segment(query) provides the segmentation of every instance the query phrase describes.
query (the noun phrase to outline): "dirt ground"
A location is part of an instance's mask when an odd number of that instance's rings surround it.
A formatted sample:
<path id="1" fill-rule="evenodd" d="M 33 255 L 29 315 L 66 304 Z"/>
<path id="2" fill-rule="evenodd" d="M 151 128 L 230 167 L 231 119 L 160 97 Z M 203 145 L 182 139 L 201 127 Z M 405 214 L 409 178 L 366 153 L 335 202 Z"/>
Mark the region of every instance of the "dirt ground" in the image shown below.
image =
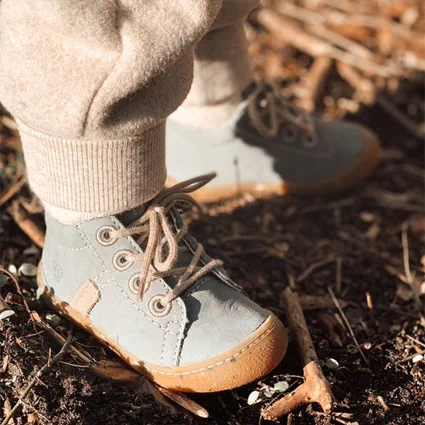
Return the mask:
<path id="1" fill-rule="evenodd" d="M 360 108 L 358 113 L 347 118 L 366 124 L 380 136 L 385 149 L 383 161 L 372 179 L 355 191 L 335 197 L 298 198 L 290 196 L 255 201 L 243 193 L 234 200 L 211 207 L 206 217 L 186 214 L 191 230 L 210 255 L 223 259 L 230 274 L 256 302 L 277 313 L 285 323 L 286 319 L 282 304 L 282 292 L 291 278 L 296 281 L 303 300 L 306 295 L 322 296 L 327 305 L 321 309 L 313 299 L 313 309 L 304 310 L 313 342 L 338 402 L 335 415 L 326 418 L 317 405 L 299 409 L 277 423 L 298 425 L 338 423 L 368 425 L 417 425 L 425 423 L 425 357 L 424 278 L 425 274 L 424 141 L 409 132 L 378 105 Z M 296 386 L 303 372 L 293 341 L 286 357 L 279 367 L 261 382 L 224 393 L 190 396 L 209 411 L 211 419 L 201 419 L 159 403 L 152 394 L 134 394 L 126 387 L 97 377 L 73 355 L 68 353 L 44 376 L 37 381 L 9 424 L 92 425 L 96 424 L 161 425 L 203 424 L 208 425 L 256 425 L 267 421 L 260 421 L 260 409 L 270 401 L 249 406 L 246 399 L 255 388 L 284 380 Z M 16 314 L 0 321 L 0 412 L 6 414 L 15 404 L 34 375 L 62 347 L 40 327 L 32 323 L 12 280 L 1 276 L 0 292 Z M 96 359 L 114 359 L 114 355 L 85 333 L 55 315 L 36 298 L 35 278 L 21 275 L 19 282 L 30 309 L 36 311 L 58 332 L 65 336 L 72 328 L 74 344 Z M 2 205 L 0 234 L 1 250 L 0 263 L 5 269 L 25 263 L 37 265 L 41 252 L 21 230 L 12 218 L 7 207 Z M 418 124 L 424 112 L 408 110 L 412 98 L 424 99 L 423 77 L 402 80 L 393 100 Z M 21 153 L 8 143 L 0 143 L 2 167 L 1 191 L 9 184 L 7 172 L 19 168 Z M 324 91 L 332 97 L 346 90 L 337 76 L 330 76 Z M 350 328 L 344 324 L 329 295 L 330 286 L 343 304 Z M 14 134 L 4 126 L 2 141 Z M 329 108 L 319 108 L 318 113 L 329 114 Z M 36 215 L 35 220 L 42 224 L 42 215 Z M 365 359 L 355 346 L 357 340 Z"/>

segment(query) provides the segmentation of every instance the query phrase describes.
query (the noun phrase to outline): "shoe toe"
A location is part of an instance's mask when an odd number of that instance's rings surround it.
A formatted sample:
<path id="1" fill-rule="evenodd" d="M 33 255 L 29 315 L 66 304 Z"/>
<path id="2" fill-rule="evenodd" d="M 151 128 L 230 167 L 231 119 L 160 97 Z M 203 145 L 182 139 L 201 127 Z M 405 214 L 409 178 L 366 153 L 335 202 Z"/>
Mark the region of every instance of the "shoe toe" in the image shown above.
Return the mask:
<path id="1" fill-rule="evenodd" d="M 293 181 L 288 184 L 288 192 L 303 195 L 334 193 L 350 189 L 360 184 L 371 175 L 379 163 L 381 155 L 381 146 L 378 138 L 373 132 L 358 124 L 344 121 L 323 122 L 318 120 L 316 124 L 318 139 L 327 146 L 328 155 L 316 158 L 310 166 L 302 167 L 302 171 L 306 173 L 300 181 Z"/>
<path id="2" fill-rule="evenodd" d="M 338 131 L 346 136 L 337 139 L 335 143 L 336 156 L 341 166 L 341 171 L 335 175 L 336 190 L 347 190 L 360 184 L 370 176 L 379 164 L 381 156 L 381 146 L 378 137 L 370 130 L 358 124 L 345 122 L 341 122 Z M 339 123 L 334 123 L 335 126 Z"/>
<path id="3" fill-rule="evenodd" d="M 218 282 L 211 276 L 185 299 L 189 322 L 180 355 L 180 362 L 173 372 L 181 375 L 177 381 L 169 382 L 173 389 L 177 383 L 180 391 L 208 392 L 225 390 L 240 386 L 260 378 L 272 370 L 281 360 L 286 352 L 287 338 L 285 328 L 276 316 L 256 304 L 242 293 L 229 286 Z"/>
<path id="4" fill-rule="evenodd" d="M 270 312 L 268 317 L 258 329 L 245 339 L 219 355 L 198 363 L 175 367 L 172 371 L 158 370 L 154 377 L 155 381 L 161 386 L 181 392 L 214 392 L 233 389 L 257 380 L 269 373 L 280 363 L 286 352 L 288 340 L 286 331 L 280 320 Z"/>

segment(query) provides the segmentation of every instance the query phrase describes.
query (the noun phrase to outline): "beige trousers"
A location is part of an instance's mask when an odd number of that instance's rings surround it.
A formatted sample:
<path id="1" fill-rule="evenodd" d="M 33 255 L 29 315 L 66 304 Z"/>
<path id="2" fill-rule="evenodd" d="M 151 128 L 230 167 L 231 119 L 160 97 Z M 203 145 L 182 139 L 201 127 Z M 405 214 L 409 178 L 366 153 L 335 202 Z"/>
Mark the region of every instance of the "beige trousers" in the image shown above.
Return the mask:
<path id="1" fill-rule="evenodd" d="M 204 0 L 1 0 L 0 7 L 0 99 L 17 121 L 22 140 L 30 185 L 51 213 L 66 222 L 118 213 L 146 202 L 162 189 L 166 177 L 164 132 L 166 119 L 187 98 L 175 117 L 184 120 L 188 110 L 219 110 L 218 116 L 228 109 L 251 79 L 244 42 L 243 19 L 258 4 L 256 0 Z"/>

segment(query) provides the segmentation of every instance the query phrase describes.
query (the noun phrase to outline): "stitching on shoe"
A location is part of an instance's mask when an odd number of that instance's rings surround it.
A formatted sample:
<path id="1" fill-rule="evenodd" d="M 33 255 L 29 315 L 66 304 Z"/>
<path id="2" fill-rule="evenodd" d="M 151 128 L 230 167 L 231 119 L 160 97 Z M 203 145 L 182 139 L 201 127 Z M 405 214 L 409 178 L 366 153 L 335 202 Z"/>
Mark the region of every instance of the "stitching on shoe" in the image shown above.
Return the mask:
<path id="1" fill-rule="evenodd" d="M 110 280 L 114 283 L 131 305 L 139 311 L 144 317 L 155 325 L 163 330 L 172 334 L 178 336 L 178 334 L 169 330 L 163 326 L 159 324 L 146 315 L 146 313 L 138 307 L 124 291 L 115 279 L 111 278 Z M 176 322 L 174 323 L 178 323 L 180 322 Z"/>
<path id="2" fill-rule="evenodd" d="M 114 279 L 111 278 L 107 280 L 106 280 L 101 287 L 100 287 L 93 282 L 91 282 L 95 285 L 99 292 L 99 296 L 97 300 L 91 308 L 91 312 L 97 304 L 101 301 L 102 297 L 102 292 L 103 290 L 110 281 Z M 84 294 L 87 292 L 88 288 L 87 286 L 84 292 Z M 79 298 L 78 296 L 78 301 L 79 301 L 83 294 L 81 294 Z"/>
<path id="3" fill-rule="evenodd" d="M 169 332 L 166 332 L 164 336 L 163 341 L 161 352 L 160 364 L 163 365 L 164 361 L 164 355 L 166 342 L 167 340 L 167 336 Z"/>
<path id="4" fill-rule="evenodd" d="M 84 242 L 91 248 L 102 265 L 102 266 L 104 270 L 100 273 L 94 278 L 93 283 L 96 283 L 99 278 L 104 274 L 107 272 L 107 268 L 104 262 L 98 254 L 93 246 L 90 242 L 81 228 L 81 223 L 78 223 L 76 226 L 79 233 Z"/>
<path id="5" fill-rule="evenodd" d="M 207 370 L 212 370 L 214 367 L 219 366 L 225 363 L 230 362 L 252 347 L 257 344 L 269 334 L 275 327 L 278 321 L 277 317 L 275 317 L 275 320 L 272 326 L 264 332 L 252 342 L 248 345 L 240 350 L 240 351 L 229 357 L 224 360 L 203 368 L 198 369 L 180 373 L 175 373 L 159 371 L 155 369 L 148 367 L 142 364 L 142 365 L 146 370 L 163 375 L 172 376 L 182 376 L 196 373 L 203 372 Z"/>
<path id="6" fill-rule="evenodd" d="M 113 278 L 109 278 L 109 279 L 105 281 L 101 287 L 99 289 L 102 293 L 102 291 L 107 285 L 107 284 L 113 280 Z"/>
<path id="7" fill-rule="evenodd" d="M 76 248 L 69 248 L 64 246 L 59 243 L 57 243 L 57 246 L 65 250 L 70 251 L 76 251 L 83 250 L 89 248 L 89 247 L 85 241 L 83 242 L 85 242 L 85 246 L 84 247 Z"/>

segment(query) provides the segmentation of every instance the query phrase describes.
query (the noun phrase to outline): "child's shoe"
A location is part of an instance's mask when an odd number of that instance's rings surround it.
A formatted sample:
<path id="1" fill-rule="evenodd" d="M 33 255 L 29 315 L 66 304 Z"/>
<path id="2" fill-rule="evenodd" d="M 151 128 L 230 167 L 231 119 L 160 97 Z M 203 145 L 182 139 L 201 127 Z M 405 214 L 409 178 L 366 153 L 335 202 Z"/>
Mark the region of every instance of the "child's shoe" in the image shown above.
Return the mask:
<path id="1" fill-rule="evenodd" d="M 287 344 L 286 332 L 282 324 L 274 314 L 262 308 L 246 297 L 242 291 L 228 276 L 222 267 L 222 263 L 207 256 L 200 245 L 188 233 L 181 220 L 175 203 L 191 201 L 187 193 L 206 184 L 212 176 L 203 176 L 163 191 L 147 205 L 135 221 L 134 212 L 80 222 L 75 225 L 62 224 L 47 216 L 47 235 L 38 277 L 38 282 L 53 307 L 107 345 L 135 369 L 163 387 L 186 392 L 209 392 L 231 389 L 261 378 L 275 368 L 284 356 Z"/>
<path id="2" fill-rule="evenodd" d="M 191 175 L 196 175 L 206 169 L 214 171 L 219 175 L 212 184 L 197 191 L 194 195 L 198 200 L 212 201 L 230 197 L 240 191 L 245 191 L 255 195 L 270 194 L 319 194 L 335 192 L 352 188 L 370 176 L 379 162 L 381 150 L 377 137 L 371 132 L 360 125 L 343 121 L 324 122 L 291 105 L 280 97 L 275 90 L 267 86 L 258 86 L 248 98 L 239 105 L 233 116 L 218 128 L 198 128 L 181 124 L 170 119 L 167 123 L 167 151 L 169 184 L 185 180 Z"/>

